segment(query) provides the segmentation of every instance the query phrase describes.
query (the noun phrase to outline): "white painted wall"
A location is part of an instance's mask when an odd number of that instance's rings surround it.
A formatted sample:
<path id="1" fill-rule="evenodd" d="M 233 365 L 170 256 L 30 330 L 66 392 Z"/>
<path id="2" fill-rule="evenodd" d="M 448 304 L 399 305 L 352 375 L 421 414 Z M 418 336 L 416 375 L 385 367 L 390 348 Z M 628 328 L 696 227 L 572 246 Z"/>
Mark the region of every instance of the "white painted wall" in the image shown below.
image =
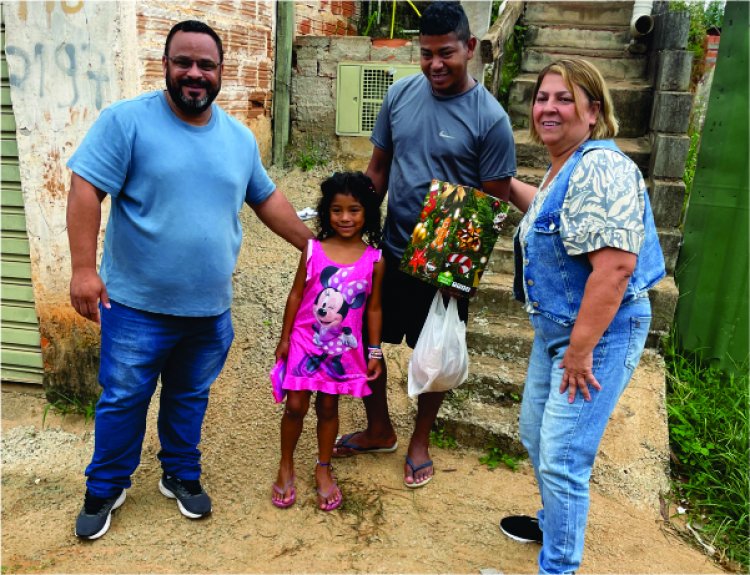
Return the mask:
<path id="1" fill-rule="evenodd" d="M 124 71 L 124 62 L 135 63 L 135 58 L 123 58 L 123 53 L 135 50 L 135 28 L 134 3 L 88 1 L 21 2 L 5 3 L 6 51 L 14 113 L 16 120 L 20 167 L 31 253 L 32 273 L 38 312 L 43 315 L 41 308 L 48 304 L 55 306 L 67 301 L 70 272 L 70 261 L 65 218 L 69 173 L 65 164 L 103 108 L 123 96 L 123 77 L 134 83 L 135 73 Z M 123 33 L 123 19 L 133 28 Z M 136 93 L 139 86 L 130 86 L 128 92 Z M 123 38 L 129 38 L 130 47 L 124 45 Z"/>

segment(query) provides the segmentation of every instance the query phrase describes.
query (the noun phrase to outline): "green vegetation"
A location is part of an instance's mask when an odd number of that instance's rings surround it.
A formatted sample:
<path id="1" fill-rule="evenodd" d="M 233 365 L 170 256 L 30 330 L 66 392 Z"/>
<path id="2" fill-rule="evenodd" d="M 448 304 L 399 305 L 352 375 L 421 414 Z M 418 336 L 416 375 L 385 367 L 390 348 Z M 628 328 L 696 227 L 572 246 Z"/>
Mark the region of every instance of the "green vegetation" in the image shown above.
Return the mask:
<path id="1" fill-rule="evenodd" d="M 328 164 L 331 159 L 327 143 L 323 140 L 316 141 L 311 138 L 307 138 L 304 143 L 297 148 L 293 153 L 293 164 L 306 172 L 311 170 L 319 166 L 324 166 Z"/>
<path id="2" fill-rule="evenodd" d="M 516 471 L 518 467 L 518 463 L 526 457 L 508 454 L 498 447 L 492 446 L 487 449 L 487 453 L 478 459 L 480 463 L 487 466 L 490 470 L 494 470 L 502 464 L 513 471 Z"/>
<path id="3" fill-rule="evenodd" d="M 680 221 L 684 222 L 684 216 L 688 203 L 691 192 L 697 165 L 698 153 L 700 148 L 701 134 L 698 130 L 691 129 L 689 134 L 690 140 L 690 144 L 685 165 L 685 170 L 683 176 L 683 180 L 685 184 L 685 195 L 683 199 L 682 214 Z"/>
<path id="4" fill-rule="evenodd" d="M 705 546 L 709 545 L 716 549 L 716 557 L 726 564 L 740 564 L 746 573 L 750 564 L 749 537 L 748 458 L 750 454 L 748 439 L 748 378 L 746 366 L 740 377 L 728 375 L 705 363 L 696 355 L 683 353 L 676 349 L 674 335 L 666 341 L 664 350 L 667 369 L 667 403 L 670 439 L 673 458 L 672 477 L 675 496 L 687 510 L 687 517 L 693 530 L 699 534 Z"/>
<path id="5" fill-rule="evenodd" d="M 516 23 L 513 34 L 506 41 L 504 46 L 500 85 L 499 85 L 497 97 L 504 108 L 508 108 L 510 89 L 513 81 L 519 74 L 521 70 L 521 62 L 526 32 L 527 27 Z"/>
<path id="6" fill-rule="evenodd" d="M 514 32 L 505 42 L 503 50 L 503 57 L 500 83 L 496 97 L 507 110 L 510 88 L 513 80 L 519 75 L 521 67 L 521 61 L 527 27 L 518 23 L 514 27 Z M 503 3 L 502 0 L 493 0 L 491 12 L 490 27 L 494 24 L 498 16 L 499 7 Z"/>
<path id="7" fill-rule="evenodd" d="M 382 1 L 371 0 L 361 3 L 362 7 L 358 30 L 359 35 L 377 38 L 410 38 L 418 33 L 420 16 L 422 12 L 431 2 L 427 1 Z"/>
<path id="8" fill-rule="evenodd" d="M 705 4 L 701 2 L 680 0 L 669 3 L 669 10 L 677 12 L 688 12 L 690 16 L 690 25 L 687 49 L 694 54 L 691 84 L 693 87 L 702 77 L 704 69 L 704 44 L 707 31 L 712 27 L 722 28 L 725 1 L 714 0 Z"/>
<path id="9" fill-rule="evenodd" d="M 443 426 L 436 426 L 430 433 L 430 444 L 443 449 L 457 449 L 458 445 L 456 439 L 447 432 Z"/>
<path id="10" fill-rule="evenodd" d="M 96 399 L 91 398 L 83 399 L 76 397 L 70 397 L 58 391 L 51 392 L 52 398 L 48 397 L 48 402 L 44 408 L 42 420 L 42 428 L 44 428 L 47 416 L 50 411 L 55 414 L 63 416 L 70 415 L 82 415 L 86 424 L 94 420 L 95 415 Z"/>

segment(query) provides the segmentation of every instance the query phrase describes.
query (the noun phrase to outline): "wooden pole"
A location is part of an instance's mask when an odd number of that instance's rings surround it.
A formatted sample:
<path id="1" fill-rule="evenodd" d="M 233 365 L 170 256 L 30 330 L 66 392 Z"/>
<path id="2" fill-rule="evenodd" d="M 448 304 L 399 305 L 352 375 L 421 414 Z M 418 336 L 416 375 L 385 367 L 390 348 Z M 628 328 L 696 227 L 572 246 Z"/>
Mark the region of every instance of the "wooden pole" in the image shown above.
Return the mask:
<path id="1" fill-rule="evenodd" d="M 294 5 L 294 0 L 280 0 L 276 2 L 277 12 L 277 24 L 275 52 L 276 56 L 273 101 L 273 147 L 272 162 L 279 165 L 283 164 L 284 156 L 289 137 L 290 127 L 290 99 L 292 52 L 292 47 L 295 30 Z"/>

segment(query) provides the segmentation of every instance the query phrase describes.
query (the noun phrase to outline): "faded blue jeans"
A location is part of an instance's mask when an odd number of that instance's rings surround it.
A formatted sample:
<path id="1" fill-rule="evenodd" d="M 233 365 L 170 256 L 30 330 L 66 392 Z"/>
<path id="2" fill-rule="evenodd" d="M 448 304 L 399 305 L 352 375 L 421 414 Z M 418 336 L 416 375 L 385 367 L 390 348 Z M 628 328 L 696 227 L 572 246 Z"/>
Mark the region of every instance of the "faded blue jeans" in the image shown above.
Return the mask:
<path id="1" fill-rule="evenodd" d="M 202 425 L 208 402 L 209 388 L 222 369 L 234 336 L 230 311 L 214 317 L 179 317 L 140 311 L 111 301 L 111 309 L 101 307 L 101 353 L 99 381 L 103 389 L 96 407 L 94 452 L 92 460 L 86 470 L 88 491 L 99 497 L 110 497 L 131 486 L 131 476 L 139 464 L 146 427 L 147 412 L 160 375 L 162 384 L 158 421 L 158 431 L 161 447 L 158 457 L 165 472 L 187 480 L 199 479 L 201 473 L 199 445 Z"/>
<path id="2" fill-rule="evenodd" d="M 569 343 L 572 327 L 566 327 L 539 314 L 530 315 L 535 334 L 521 408 L 520 423 L 521 440 L 529 453 L 541 494 L 542 508 L 537 514 L 543 534 L 543 543 L 539 558 L 539 573 L 561 574 L 575 572 L 581 564 L 589 505 L 589 479 L 598 447 L 612 411 L 628 383 L 644 349 L 651 319 L 650 302 L 644 294 L 621 307 L 593 352 L 593 372 L 602 388 L 599 392 L 590 387 L 591 401 L 585 401 L 579 391 L 573 404 L 568 404 L 568 394 L 558 392 L 564 370 L 559 367 Z"/>

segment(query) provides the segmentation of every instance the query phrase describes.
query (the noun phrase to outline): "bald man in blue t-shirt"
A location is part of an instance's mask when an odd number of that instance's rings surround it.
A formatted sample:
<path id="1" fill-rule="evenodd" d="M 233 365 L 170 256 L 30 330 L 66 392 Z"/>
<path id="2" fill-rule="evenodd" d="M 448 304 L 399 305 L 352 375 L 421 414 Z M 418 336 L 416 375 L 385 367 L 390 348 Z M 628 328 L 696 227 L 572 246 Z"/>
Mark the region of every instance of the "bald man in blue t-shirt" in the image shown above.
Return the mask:
<path id="1" fill-rule="evenodd" d="M 233 336 L 230 308 L 232 297 L 231 280 L 241 242 L 240 209 L 247 202 L 266 226 L 301 250 L 312 235 L 263 168 L 253 133 L 212 102 L 221 88 L 224 50 L 215 30 L 198 21 L 184 21 L 174 26 L 168 35 L 162 60 L 167 89 L 117 103 L 104 110 L 68 164 L 73 173 L 68 202 L 68 231 L 72 258 L 71 303 L 82 317 L 101 324 L 101 352 L 99 380 L 103 389 L 96 410 L 94 455 L 88 468 L 84 504 L 75 524 L 77 537 L 96 540 L 109 530 L 112 511 L 123 504 L 132 473 L 139 464 L 148 407 L 160 376 L 162 384 L 158 423 L 161 450 L 158 455 L 163 471 L 158 489 L 166 496 L 176 500 L 180 513 L 194 520 L 211 512 L 211 500 L 199 482 L 201 472 L 199 444 L 210 387 L 223 367 Z M 108 194 L 112 202 L 99 274 L 95 263 L 102 200 Z"/>

